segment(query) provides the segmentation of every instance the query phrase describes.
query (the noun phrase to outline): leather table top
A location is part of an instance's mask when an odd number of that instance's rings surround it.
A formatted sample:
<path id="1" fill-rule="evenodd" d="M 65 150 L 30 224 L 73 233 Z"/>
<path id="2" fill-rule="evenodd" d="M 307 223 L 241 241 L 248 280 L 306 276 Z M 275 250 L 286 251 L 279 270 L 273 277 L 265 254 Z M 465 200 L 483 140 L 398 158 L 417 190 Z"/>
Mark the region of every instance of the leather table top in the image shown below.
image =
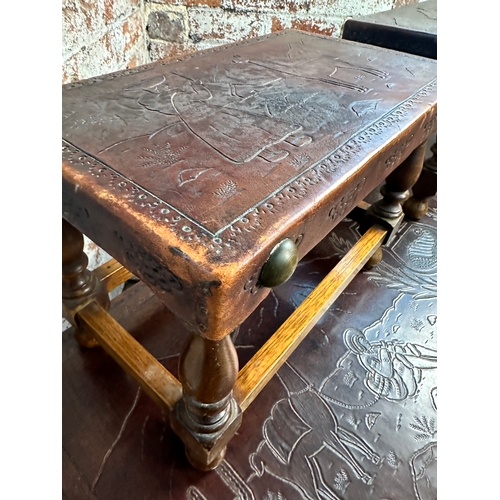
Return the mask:
<path id="1" fill-rule="evenodd" d="M 161 62 L 63 86 L 63 216 L 153 288 L 163 302 L 193 328 L 210 338 L 219 338 L 230 332 L 268 295 L 269 289 L 258 286 L 259 271 L 275 245 L 287 237 L 295 241 L 301 258 L 394 169 L 407 155 L 436 129 L 436 61 L 351 42 L 294 31 L 287 31 L 198 53 L 177 61 Z"/>

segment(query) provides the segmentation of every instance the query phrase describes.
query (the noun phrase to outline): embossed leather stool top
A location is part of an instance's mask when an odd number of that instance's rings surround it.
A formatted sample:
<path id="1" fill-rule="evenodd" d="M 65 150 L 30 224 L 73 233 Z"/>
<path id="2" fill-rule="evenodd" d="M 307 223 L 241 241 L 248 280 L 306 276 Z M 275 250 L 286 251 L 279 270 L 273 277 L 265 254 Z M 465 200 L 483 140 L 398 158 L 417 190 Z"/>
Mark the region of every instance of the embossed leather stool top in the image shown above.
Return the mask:
<path id="1" fill-rule="evenodd" d="M 162 62 L 63 86 L 63 217 L 111 254 L 150 287 L 174 313 L 196 331 L 209 338 L 220 339 L 239 325 L 270 291 L 259 282 L 261 270 L 276 245 L 288 238 L 297 245 L 299 258 L 304 256 L 436 128 L 436 61 L 366 45 L 294 31 L 284 32 L 195 54 L 180 60 Z"/>

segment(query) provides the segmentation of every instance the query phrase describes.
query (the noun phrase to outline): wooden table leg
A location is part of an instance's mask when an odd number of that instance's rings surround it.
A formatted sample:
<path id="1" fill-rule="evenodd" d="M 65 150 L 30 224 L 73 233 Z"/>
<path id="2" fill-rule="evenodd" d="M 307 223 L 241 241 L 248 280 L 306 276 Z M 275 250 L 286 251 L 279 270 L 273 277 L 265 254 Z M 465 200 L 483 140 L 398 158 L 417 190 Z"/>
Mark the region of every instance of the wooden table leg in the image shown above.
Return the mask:
<path id="1" fill-rule="evenodd" d="M 82 233 L 64 219 L 62 219 L 62 285 L 63 315 L 76 329 L 75 338 L 79 344 L 85 347 L 94 347 L 98 344 L 89 331 L 75 323 L 75 314 L 95 299 L 103 308 L 108 309 L 110 305 L 109 296 L 106 287 L 92 272 L 87 269 L 88 258 L 84 251 L 84 239 Z"/>
<path id="2" fill-rule="evenodd" d="M 425 142 L 420 145 L 387 177 L 386 182 L 381 189 L 382 198 L 371 206 L 366 212 L 361 225 L 361 232 L 365 232 L 370 227 L 374 224 L 380 224 L 388 229 L 388 232 L 385 244 L 392 240 L 396 233 L 404 217 L 403 205 L 410 193 L 409 191 L 416 182 L 422 171 L 426 147 Z M 366 264 L 366 268 L 374 267 L 382 258 L 382 251 L 380 248 Z"/>
<path id="3" fill-rule="evenodd" d="M 424 162 L 422 173 L 412 189 L 412 196 L 404 203 L 403 208 L 406 218 L 416 221 L 423 217 L 427 213 L 428 207 L 428 200 L 437 194 L 437 141 L 431 148 L 433 155 Z"/>
<path id="4" fill-rule="evenodd" d="M 179 363 L 179 381 L 94 300 L 89 303 L 75 314 L 75 323 L 85 328 L 128 374 L 132 376 L 155 402 L 170 413 L 171 427 L 185 444 L 187 458 L 195 468 L 206 471 L 216 468 L 224 458 L 228 443 L 240 426 L 243 413 L 293 351 L 382 243 L 387 232 L 385 228 L 375 225 L 366 231 L 356 244 L 245 366 L 239 373 L 238 358 L 232 339 L 236 332 L 217 341 L 208 339 L 196 333 L 190 335 L 183 349 Z"/>
<path id="5" fill-rule="evenodd" d="M 206 471 L 216 468 L 224 458 L 228 442 L 234 435 L 241 424 L 242 413 L 233 395 L 233 390 L 238 374 L 238 357 L 230 335 L 218 341 L 210 340 L 194 333 L 190 335 L 184 347 L 179 364 L 179 381 L 171 374 L 100 306 L 94 301 L 81 308 L 75 316 L 80 327 L 85 327 L 99 343 L 141 386 L 148 395 L 163 408 L 170 411 L 170 422 L 172 428 L 185 444 L 187 458 L 195 468 Z"/>
<path id="6" fill-rule="evenodd" d="M 193 466 L 201 470 L 210 470 L 216 468 L 224 458 L 227 444 L 240 426 L 242 414 L 233 396 L 233 389 L 238 373 L 238 357 L 230 335 L 218 341 L 209 340 L 193 332 L 186 342 L 179 363 L 179 376 L 183 391 L 183 398 L 178 402 L 171 415 L 171 427 L 184 442 L 188 459 Z"/>
<path id="7" fill-rule="evenodd" d="M 79 310 L 76 316 L 78 325 L 85 326 L 104 349 L 138 382 L 148 395 L 162 407 L 169 411 L 171 427 L 184 442 L 187 457 L 195 468 L 206 471 L 216 468 L 224 458 L 228 443 L 240 426 L 243 413 L 293 351 L 381 244 L 386 234 L 386 229 L 379 226 L 372 226 L 329 274 L 248 363 L 239 373 L 238 359 L 232 338 L 236 336 L 237 330 L 218 341 L 211 340 L 194 333 L 190 335 L 183 349 L 179 363 L 179 381 L 170 373 L 105 311 L 101 306 L 94 302 Z"/>

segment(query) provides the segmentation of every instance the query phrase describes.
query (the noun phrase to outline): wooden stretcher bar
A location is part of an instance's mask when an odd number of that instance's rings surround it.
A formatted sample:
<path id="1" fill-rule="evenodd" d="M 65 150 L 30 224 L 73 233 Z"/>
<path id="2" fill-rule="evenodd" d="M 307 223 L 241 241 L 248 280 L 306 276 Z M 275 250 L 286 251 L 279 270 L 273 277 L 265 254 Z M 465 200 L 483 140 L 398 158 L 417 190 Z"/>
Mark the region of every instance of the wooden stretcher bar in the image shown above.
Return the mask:
<path id="1" fill-rule="evenodd" d="M 380 247 L 387 232 L 384 228 L 374 225 L 359 240 L 283 324 L 239 372 L 235 388 L 235 397 L 242 411 L 246 409 L 322 316 L 348 285 L 369 259 Z"/>
<path id="2" fill-rule="evenodd" d="M 126 372 L 132 376 L 152 399 L 161 406 L 171 410 L 177 401 L 182 395 L 182 388 L 180 382 L 155 358 L 120 325 L 108 312 L 95 302 L 91 303 L 78 312 L 78 321 L 82 327 L 89 328 L 98 342 L 103 348 Z"/>
<path id="3" fill-rule="evenodd" d="M 94 270 L 93 272 L 97 279 L 105 284 L 108 293 L 134 276 L 134 275 L 120 263 L 114 259 L 109 260 Z"/>
<path id="4" fill-rule="evenodd" d="M 374 224 L 361 238 L 254 356 L 239 372 L 234 390 L 235 399 L 243 412 L 251 403 L 281 366 L 370 258 L 380 247 L 388 230 Z M 112 356 L 124 370 L 134 378 L 151 398 L 161 406 L 171 410 L 182 396 L 182 387 L 180 382 L 140 344 L 103 308 L 97 302 L 92 302 L 77 313 L 79 325 L 89 330 L 106 352 Z M 107 283 L 116 282 L 126 276 L 126 269 L 115 261 L 111 261 L 96 270 L 100 278 L 105 280 L 109 277 Z"/>

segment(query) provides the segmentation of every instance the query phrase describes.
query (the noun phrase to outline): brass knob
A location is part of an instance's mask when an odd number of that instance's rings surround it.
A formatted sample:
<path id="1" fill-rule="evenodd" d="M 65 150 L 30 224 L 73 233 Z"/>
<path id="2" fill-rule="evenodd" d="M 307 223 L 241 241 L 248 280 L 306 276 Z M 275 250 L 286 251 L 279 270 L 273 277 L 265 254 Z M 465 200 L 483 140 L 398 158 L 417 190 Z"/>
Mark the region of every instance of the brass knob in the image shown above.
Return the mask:
<path id="1" fill-rule="evenodd" d="M 285 282 L 291 277 L 297 266 L 298 262 L 298 255 L 297 248 L 293 241 L 287 238 L 276 245 L 271 252 L 269 258 L 263 266 L 260 275 L 259 280 L 262 285 L 270 288 L 275 287 Z"/>

